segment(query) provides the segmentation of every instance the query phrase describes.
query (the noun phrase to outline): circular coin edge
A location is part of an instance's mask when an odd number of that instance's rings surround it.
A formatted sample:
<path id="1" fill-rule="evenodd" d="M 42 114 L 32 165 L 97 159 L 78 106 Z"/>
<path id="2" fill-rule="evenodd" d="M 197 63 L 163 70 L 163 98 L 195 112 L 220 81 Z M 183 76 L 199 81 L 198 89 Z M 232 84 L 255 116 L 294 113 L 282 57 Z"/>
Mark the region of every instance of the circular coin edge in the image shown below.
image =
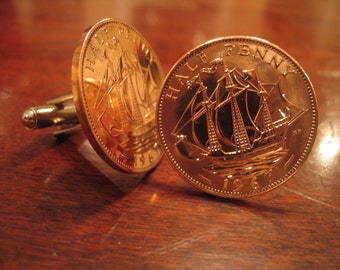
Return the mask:
<path id="1" fill-rule="evenodd" d="M 98 134 L 94 127 L 94 123 L 90 115 L 90 112 L 87 104 L 83 86 L 83 64 L 86 50 L 90 40 L 97 30 L 108 24 L 113 24 L 122 25 L 133 31 L 148 47 L 151 52 L 159 70 L 163 77 L 163 71 L 159 61 L 158 57 L 151 46 L 140 32 L 132 26 L 120 20 L 107 18 L 98 22 L 83 33 L 74 52 L 72 64 L 72 90 L 79 120 L 86 135 L 91 145 L 99 156 L 108 164 L 120 172 L 129 173 L 145 173 L 155 168 L 159 163 L 162 158 L 162 154 L 159 155 L 157 159 L 154 160 L 152 165 L 141 169 L 128 165 L 116 158 L 116 157 L 105 144 Z"/>
<path id="2" fill-rule="evenodd" d="M 250 197 L 262 194 L 280 186 L 292 177 L 297 172 L 299 167 L 305 162 L 312 148 L 317 132 L 318 119 L 317 100 L 313 86 L 307 74 L 297 61 L 289 54 L 278 46 L 266 40 L 257 37 L 249 36 L 230 36 L 228 37 L 221 37 L 210 40 L 195 47 L 182 56 L 169 71 L 165 78 L 161 89 L 160 96 L 157 108 L 157 118 L 156 122 L 161 146 L 165 155 L 174 169 L 188 181 L 192 185 L 200 190 L 216 196 L 230 198 Z M 207 186 L 196 179 L 187 172 L 180 165 L 172 154 L 164 137 L 164 133 L 162 121 L 162 111 L 164 100 L 164 95 L 165 89 L 167 89 L 171 80 L 183 63 L 191 57 L 209 47 L 225 41 L 251 41 L 253 45 L 259 44 L 272 50 L 285 58 L 289 62 L 295 66 L 306 87 L 307 88 L 311 103 L 311 112 L 312 118 L 310 131 L 305 147 L 300 156 L 291 169 L 278 179 L 258 191 L 252 191 L 247 193 L 223 191 Z"/>

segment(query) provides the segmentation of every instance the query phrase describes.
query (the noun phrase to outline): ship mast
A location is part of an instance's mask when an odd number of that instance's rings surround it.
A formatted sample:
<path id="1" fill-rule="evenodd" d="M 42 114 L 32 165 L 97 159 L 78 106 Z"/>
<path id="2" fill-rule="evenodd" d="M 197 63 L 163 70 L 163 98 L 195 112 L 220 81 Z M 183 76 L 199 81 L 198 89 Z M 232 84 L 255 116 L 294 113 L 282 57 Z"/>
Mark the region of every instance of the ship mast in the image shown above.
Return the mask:
<path id="1" fill-rule="evenodd" d="M 261 125 L 260 125 L 263 132 L 264 133 L 268 136 L 274 135 L 274 126 L 272 118 L 267 102 L 268 92 L 264 89 L 262 85 L 260 84 L 261 89 L 262 90 L 258 91 L 258 95 L 260 98 L 259 116 L 261 116 Z"/>
<path id="2" fill-rule="evenodd" d="M 126 91 L 130 91 L 129 100 L 130 98 L 131 104 L 132 116 L 132 120 L 139 125 L 141 125 L 142 122 L 143 124 L 143 117 L 141 112 L 140 107 L 137 100 L 136 91 L 138 91 L 141 89 L 138 89 L 139 87 L 137 80 L 139 79 L 135 78 L 131 78 L 132 75 L 136 76 L 133 69 L 130 69 L 129 72 L 127 79 L 128 79 L 133 87 L 131 88 L 133 89 L 126 89 Z M 129 84 L 125 87 L 131 87 Z"/>
<path id="3" fill-rule="evenodd" d="M 207 146 L 210 154 L 212 155 L 216 155 L 221 153 L 222 149 L 222 147 L 218 139 L 218 138 L 213 120 L 213 114 L 212 116 L 214 109 L 213 102 L 209 99 L 207 91 L 207 87 L 203 85 L 201 81 L 200 87 L 202 92 L 203 100 L 202 105 L 206 112 L 207 131 L 208 133 L 208 144 Z"/>
<path id="4" fill-rule="evenodd" d="M 234 87 L 236 86 L 233 81 L 230 74 L 229 70 L 225 70 L 225 83 L 226 81 L 225 89 L 229 92 L 228 95 L 227 99 L 231 98 L 231 106 L 232 118 L 233 132 L 235 147 L 236 152 L 243 152 L 247 151 L 251 149 L 251 145 L 245 125 L 238 104 L 235 93 L 236 88 Z"/>

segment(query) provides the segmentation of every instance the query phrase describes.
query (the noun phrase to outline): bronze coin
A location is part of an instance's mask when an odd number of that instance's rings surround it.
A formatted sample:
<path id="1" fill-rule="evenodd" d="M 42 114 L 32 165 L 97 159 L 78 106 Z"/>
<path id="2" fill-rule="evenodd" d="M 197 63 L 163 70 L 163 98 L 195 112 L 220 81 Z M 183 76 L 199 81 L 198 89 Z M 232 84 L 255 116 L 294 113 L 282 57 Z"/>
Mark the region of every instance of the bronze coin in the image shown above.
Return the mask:
<path id="1" fill-rule="evenodd" d="M 97 23 L 82 36 L 73 58 L 72 73 L 72 89 L 79 120 L 91 144 L 99 155 L 112 166 L 121 171 L 131 173 L 143 173 L 155 167 L 162 157 L 162 152 L 158 142 L 155 120 L 155 109 L 163 78 L 162 68 L 156 55 L 147 41 L 137 30 L 125 23 L 110 19 L 106 19 Z"/>
<path id="2" fill-rule="evenodd" d="M 157 121 L 159 135 L 163 151 L 175 169 L 187 180 L 197 188 L 214 195 L 225 197 L 246 197 L 260 194 L 271 190 L 289 179 L 306 159 L 314 142 L 317 128 L 317 106 L 313 87 L 307 75 L 297 62 L 288 54 L 277 46 L 264 40 L 252 37 L 235 36 L 216 39 L 203 44 L 184 55 L 174 66 L 165 79 L 159 99 Z"/>

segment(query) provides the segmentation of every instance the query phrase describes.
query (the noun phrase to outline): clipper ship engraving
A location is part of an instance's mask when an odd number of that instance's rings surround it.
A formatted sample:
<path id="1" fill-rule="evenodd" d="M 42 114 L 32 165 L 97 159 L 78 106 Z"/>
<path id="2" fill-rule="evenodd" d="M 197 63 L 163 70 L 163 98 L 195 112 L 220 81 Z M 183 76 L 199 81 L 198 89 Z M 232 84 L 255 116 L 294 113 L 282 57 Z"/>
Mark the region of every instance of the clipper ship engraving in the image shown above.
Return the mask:
<path id="1" fill-rule="evenodd" d="M 157 136 L 154 117 L 154 111 L 156 106 L 157 78 L 158 74 L 152 74 L 155 72 L 153 59 L 150 51 L 145 49 L 142 42 L 137 42 L 134 46 L 133 52 L 124 49 L 119 40 L 115 38 L 110 46 L 105 49 L 103 56 L 106 63 L 103 75 L 99 85 L 95 99 L 94 107 L 97 112 L 97 121 L 111 138 L 113 142 L 110 146 L 122 153 L 122 157 L 127 158 L 131 158 L 136 154 L 141 154 L 150 150 L 154 145 L 157 140 Z"/>
<path id="2" fill-rule="evenodd" d="M 215 58 L 208 67 L 201 68 L 197 75 L 187 81 L 187 95 L 182 99 L 187 101 L 187 105 L 181 113 L 179 119 L 172 133 L 175 138 L 175 144 L 180 153 L 187 158 L 198 161 L 204 161 L 204 171 L 225 178 L 251 178 L 267 173 L 282 160 L 288 151 L 286 144 L 288 126 L 298 119 L 306 110 L 290 102 L 281 86 L 284 75 L 280 74 L 274 82 L 270 81 L 264 70 L 268 70 L 268 63 L 261 62 L 248 71 L 235 68 L 229 68 L 222 58 Z"/>

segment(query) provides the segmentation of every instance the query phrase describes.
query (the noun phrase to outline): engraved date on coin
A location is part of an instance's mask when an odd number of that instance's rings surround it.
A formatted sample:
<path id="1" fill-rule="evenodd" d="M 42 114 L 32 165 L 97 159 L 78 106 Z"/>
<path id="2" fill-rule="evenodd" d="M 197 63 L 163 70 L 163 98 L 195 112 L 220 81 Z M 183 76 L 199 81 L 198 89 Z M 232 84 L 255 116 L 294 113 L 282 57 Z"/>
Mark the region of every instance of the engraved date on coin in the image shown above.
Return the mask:
<path id="1" fill-rule="evenodd" d="M 200 189 L 219 196 L 230 197 L 252 196 L 268 191 L 281 184 L 294 174 L 301 163 L 305 160 L 314 140 L 317 122 L 317 111 L 313 88 L 308 78 L 297 62 L 281 49 L 270 43 L 256 38 L 244 37 L 231 37 L 213 40 L 196 48 L 183 57 L 169 73 L 164 83 L 158 108 L 158 127 L 163 148 L 172 165 L 190 182 Z"/>

